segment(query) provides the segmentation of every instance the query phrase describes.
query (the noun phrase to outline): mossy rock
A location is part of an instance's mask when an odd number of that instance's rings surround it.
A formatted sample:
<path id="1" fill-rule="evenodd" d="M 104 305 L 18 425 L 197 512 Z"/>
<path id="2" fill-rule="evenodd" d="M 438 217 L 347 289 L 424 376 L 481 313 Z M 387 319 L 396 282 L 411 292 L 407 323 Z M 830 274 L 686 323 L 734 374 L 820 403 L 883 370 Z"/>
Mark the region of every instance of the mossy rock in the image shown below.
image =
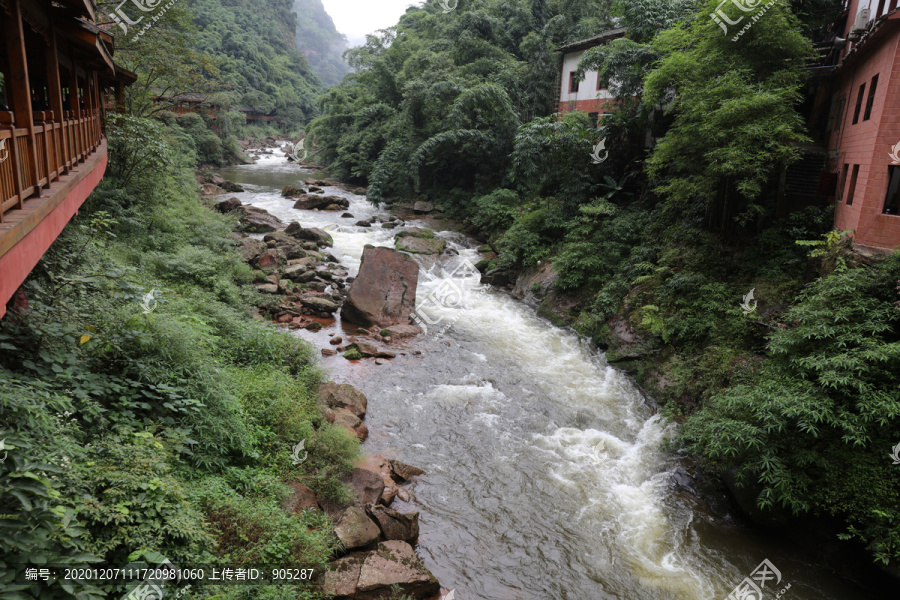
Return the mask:
<path id="1" fill-rule="evenodd" d="M 305 329 L 312 331 L 317 331 L 322 329 L 322 324 L 316 321 L 313 321 L 306 326 Z"/>
<path id="2" fill-rule="evenodd" d="M 349 350 L 342 355 L 345 359 L 352 360 L 359 360 L 363 358 L 363 356 L 358 349 L 354 347 Z"/>
<path id="3" fill-rule="evenodd" d="M 431 239 L 435 237 L 435 233 L 431 230 L 421 228 L 414 227 L 403 229 L 396 234 L 396 238 L 409 237 L 414 237 L 426 239 Z"/>
<path id="4" fill-rule="evenodd" d="M 254 283 L 268 283 L 268 279 L 266 273 L 261 270 L 253 270 L 253 279 Z"/>
<path id="5" fill-rule="evenodd" d="M 424 254 L 429 255 L 442 253 L 446 247 L 446 243 L 444 239 L 438 238 L 434 239 L 428 238 L 406 236 L 396 238 L 395 243 L 395 249 L 413 254 Z"/>

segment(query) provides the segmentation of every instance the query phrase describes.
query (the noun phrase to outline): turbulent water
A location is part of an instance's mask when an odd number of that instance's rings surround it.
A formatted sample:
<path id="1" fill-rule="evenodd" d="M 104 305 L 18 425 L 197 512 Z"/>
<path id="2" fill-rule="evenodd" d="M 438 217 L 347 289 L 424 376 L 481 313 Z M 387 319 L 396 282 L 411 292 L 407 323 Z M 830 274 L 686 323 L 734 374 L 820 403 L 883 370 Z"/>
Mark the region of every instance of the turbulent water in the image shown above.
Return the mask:
<path id="1" fill-rule="evenodd" d="M 671 433 L 636 386 L 570 331 L 553 326 L 531 308 L 499 292 L 483 289 L 473 280 L 453 279 L 459 301 L 454 307 L 428 302 L 429 333 L 397 348 L 404 353 L 382 367 L 369 360 L 351 364 L 340 356 L 321 359 L 334 380 L 358 386 L 369 398 L 367 453 L 378 453 L 422 467 L 428 473 L 409 487 L 416 498 L 400 510 L 421 510 L 418 554 L 446 589 L 456 589 L 456 600 L 541 600 L 646 599 L 723 600 L 766 558 L 780 573 L 781 581 L 767 580 L 763 599 L 775 598 L 781 590 L 786 600 L 857 599 L 868 595 L 797 556 L 801 554 L 787 545 L 755 538 L 697 509 L 690 499 L 675 492 L 668 472 L 677 462 L 661 448 Z M 283 219 L 328 229 L 334 240 L 334 254 L 355 274 L 365 245 L 392 246 L 395 230 L 353 226 L 357 220 L 389 213 L 339 188 L 326 188 L 325 193 L 348 197 L 354 219 L 340 218 L 340 213 L 295 210 L 279 189 L 309 176 L 277 154 L 263 157 L 258 164 L 220 170 L 224 177 L 243 184 L 247 192 L 234 195 Z M 473 241 L 457 233 L 441 232 L 458 255 L 444 258 L 437 264 L 422 263 L 417 296 L 425 302 L 431 292 L 446 291 L 446 273 L 477 259 Z M 318 346 L 326 348 L 329 334 L 347 335 L 339 322 L 316 333 L 298 333 Z"/>

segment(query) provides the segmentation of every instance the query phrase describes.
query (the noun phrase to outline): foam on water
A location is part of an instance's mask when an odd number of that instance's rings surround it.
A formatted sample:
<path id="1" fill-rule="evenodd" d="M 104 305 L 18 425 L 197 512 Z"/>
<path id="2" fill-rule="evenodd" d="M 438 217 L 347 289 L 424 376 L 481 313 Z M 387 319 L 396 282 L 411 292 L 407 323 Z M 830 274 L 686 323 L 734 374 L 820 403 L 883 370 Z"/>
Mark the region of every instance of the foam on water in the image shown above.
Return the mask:
<path id="1" fill-rule="evenodd" d="M 409 484 L 422 515 L 418 553 L 443 584 L 466 600 L 715 600 L 723 597 L 764 558 L 772 559 L 792 583 L 790 600 L 852 599 L 831 582 L 825 592 L 823 573 L 737 536 L 709 535 L 710 522 L 695 519 L 693 510 L 672 494 L 666 470 L 669 458 L 660 448 L 674 430 L 664 424 L 630 380 L 570 331 L 555 327 L 522 303 L 493 290 L 482 290 L 476 278 L 453 280 L 463 300 L 449 305 L 428 303 L 429 333 L 410 343 L 422 349 L 421 356 L 398 358 L 388 367 L 351 369 L 346 378 L 369 396 L 367 450 L 406 460 L 426 470 L 427 475 Z M 325 187 L 325 194 L 347 197 L 354 219 L 340 218 L 341 211 L 298 211 L 279 192 L 281 186 L 306 178 L 278 152 L 232 172 L 244 175 L 246 193 L 235 195 L 287 221 L 328 230 L 334 240 L 333 254 L 355 275 L 365 245 L 392 246 L 395 230 L 354 226 L 356 221 L 389 214 L 362 197 L 336 187 Z M 421 303 L 447 286 L 446 277 L 464 261 L 475 263 L 480 257 L 462 233 L 440 232 L 458 255 L 436 262 L 418 257 L 421 267 L 417 297 Z"/>

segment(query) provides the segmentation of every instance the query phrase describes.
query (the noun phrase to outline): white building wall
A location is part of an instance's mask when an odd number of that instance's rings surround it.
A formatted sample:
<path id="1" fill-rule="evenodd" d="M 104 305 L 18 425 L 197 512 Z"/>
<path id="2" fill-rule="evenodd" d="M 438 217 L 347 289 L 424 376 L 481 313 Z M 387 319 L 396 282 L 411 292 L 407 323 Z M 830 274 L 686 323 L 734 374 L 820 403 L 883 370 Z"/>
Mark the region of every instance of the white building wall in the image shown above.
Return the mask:
<path id="1" fill-rule="evenodd" d="M 570 73 L 577 70 L 578 62 L 585 51 L 578 51 L 565 54 L 563 59 L 560 94 L 560 102 L 605 99 L 610 99 L 614 97 L 605 90 L 597 91 L 597 84 L 598 72 L 595 70 L 586 71 L 584 79 L 579 83 L 579 91 L 576 93 L 569 92 Z"/>

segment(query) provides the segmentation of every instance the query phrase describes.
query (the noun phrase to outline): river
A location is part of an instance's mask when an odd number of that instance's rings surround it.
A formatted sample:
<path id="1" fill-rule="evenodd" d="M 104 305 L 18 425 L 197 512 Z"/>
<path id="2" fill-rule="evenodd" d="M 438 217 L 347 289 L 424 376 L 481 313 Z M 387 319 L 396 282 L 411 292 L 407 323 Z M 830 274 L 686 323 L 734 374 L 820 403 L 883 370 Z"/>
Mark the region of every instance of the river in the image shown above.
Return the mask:
<path id="1" fill-rule="evenodd" d="M 399 510 L 421 510 L 418 554 L 446 589 L 456 589 L 456 600 L 723 600 L 766 559 L 781 577 L 765 581 L 763 599 L 808 600 L 848 600 L 874 597 L 805 557 L 788 542 L 750 532 L 731 521 L 715 518 L 675 490 L 670 475 L 678 460 L 660 447 L 672 433 L 634 383 L 574 334 L 537 316 L 534 309 L 498 291 L 479 289 L 474 281 L 454 281 L 465 288 L 465 301 L 455 307 L 431 306 L 429 333 L 397 348 L 404 354 L 379 367 L 371 360 L 351 363 L 339 355 L 320 359 L 334 381 L 353 384 L 369 397 L 368 437 L 362 452 L 382 454 L 423 468 L 427 473 L 409 487 L 415 498 Z M 311 176 L 277 151 L 256 163 L 217 171 L 247 190 L 233 195 L 284 220 L 327 229 L 334 239 L 334 253 L 354 276 L 365 244 L 392 247 L 395 230 L 354 226 L 355 221 L 388 212 L 338 187 L 327 187 L 324 193 L 348 197 L 354 219 L 340 218 L 341 212 L 300 211 L 279 194 L 282 187 Z M 442 282 L 441 268 L 451 272 L 462 260 L 477 261 L 476 242 L 456 232 L 438 232 L 459 255 L 444 257 L 438 265 L 422 264 L 417 297 L 424 298 Z M 344 335 L 339 321 L 319 332 L 296 331 L 318 347 L 328 347 L 329 334 Z"/>

